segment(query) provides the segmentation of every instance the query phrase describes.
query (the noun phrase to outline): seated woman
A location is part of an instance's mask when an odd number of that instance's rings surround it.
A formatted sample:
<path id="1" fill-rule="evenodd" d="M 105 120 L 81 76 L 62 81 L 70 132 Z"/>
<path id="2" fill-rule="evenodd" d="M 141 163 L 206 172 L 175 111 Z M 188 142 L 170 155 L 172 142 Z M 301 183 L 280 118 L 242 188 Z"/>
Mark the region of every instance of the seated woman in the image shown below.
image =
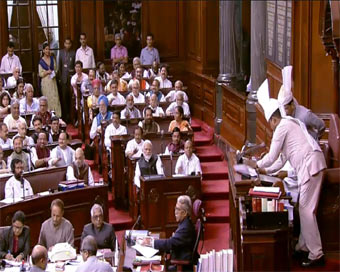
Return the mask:
<path id="1" fill-rule="evenodd" d="M 5 227 L 3 231 L 2 236 L 0 240 L 0 257 L 5 259 L 10 260 L 20 261 L 26 258 L 29 253 L 30 249 L 30 231 L 29 227 L 24 225 L 25 221 L 25 215 L 22 211 L 18 211 L 13 215 L 12 222 L 12 226 Z"/>
<path id="2" fill-rule="evenodd" d="M 6 115 L 10 113 L 11 103 L 11 99 L 10 94 L 6 91 L 5 91 L 1 93 L 0 98 L 0 114 L 2 115 Z"/>
<path id="3" fill-rule="evenodd" d="M 20 77 L 17 81 L 17 85 L 16 90 L 13 95 L 13 98 L 20 100 L 24 98 L 25 97 L 24 92 L 25 83 L 23 79 L 21 78 Z"/>
<path id="4" fill-rule="evenodd" d="M 170 123 L 168 131 L 171 132 L 173 131 L 175 127 L 178 127 L 182 133 L 183 130 L 184 131 L 192 131 L 192 129 L 188 121 L 184 120 L 183 121 L 184 113 L 183 108 L 180 106 L 176 106 L 175 110 L 174 119 L 174 120 Z"/>

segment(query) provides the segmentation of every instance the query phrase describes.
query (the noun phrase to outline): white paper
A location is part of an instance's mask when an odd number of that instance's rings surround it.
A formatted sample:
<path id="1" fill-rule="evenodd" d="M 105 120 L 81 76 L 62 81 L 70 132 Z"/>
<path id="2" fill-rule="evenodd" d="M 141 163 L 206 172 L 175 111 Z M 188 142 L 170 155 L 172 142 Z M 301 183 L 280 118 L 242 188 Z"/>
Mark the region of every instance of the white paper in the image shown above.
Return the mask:
<path id="1" fill-rule="evenodd" d="M 49 195 L 49 191 L 46 191 L 38 193 L 40 196 L 44 196 Z"/>
<path id="2" fill-rule="evenodd" d="M 18 267 L 23 263 L 21 262 L 16 262 L 18 261 L 4 259 L 6 263 L 12 266 Z"/>
<path id="3" fill-rule="evenodd" d="M 15 199 L 11 198 L 6 198 L 0 201 L 2 203 L 6 204 L 10 204 L 15 202 L 22 201 L 22 198 L 18 197 L 20 198 L 13 198 Z"/>
<path id="4" fill-rule="evenodd" d="M 150 258 L 147 258 L 143 256 L 136 256 L 136 258 L 134 258 L 138 261 L 142 261 L 140 262 L 147 261 L 161 261 L 161 257 L 160 255 L 156 255 Z"/>
<path id="5" fill-rule="evenodd" d="M 231 249 L 227 249 L 227 254 L 228 258 L 227 265 L 227 272 L 233 272 L 233 250 Z"/>
<path id="6" fill-rule="evenodd" d="M 259 186 L 255 186 L 253 190 L 255 192 L 259 192 L 274 193 L 279 193 L 280 191 L 280 187 L 269 187 Z"/>
<path id="7" fill-rule="evenodd" d="M 134 248 L 136 250 L 145 257 L 148 258 L 150 258 L 154 256 L 155 254 L 159 252 L 159 250 L 149 247 L 143 246 L 142 246 L 137 244 L 131 247 Z"/>
<path id="8" fill-rule="evenodd" d="M 54 69 L 50 75 L 50 78 L 53 79 L 56 75 Z"/>

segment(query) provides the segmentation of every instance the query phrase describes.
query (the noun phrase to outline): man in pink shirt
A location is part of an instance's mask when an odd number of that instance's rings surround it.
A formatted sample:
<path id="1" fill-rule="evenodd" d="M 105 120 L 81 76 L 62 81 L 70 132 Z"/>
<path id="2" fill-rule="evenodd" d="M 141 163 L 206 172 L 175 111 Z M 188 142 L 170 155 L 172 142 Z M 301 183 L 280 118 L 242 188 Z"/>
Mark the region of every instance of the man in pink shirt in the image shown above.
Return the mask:
<path id="1" fill-rule="evenodd" d="M 115 33 L 115 41 L 116 45 L 111 49 L 111 55 L 112 65 L 114 66 L 118 63 L 127 63 L 128 61 L 128 53 L 127 48 L 120 44 L 122 43 L 121 36 L 118 32 L 116 35 Z"/>

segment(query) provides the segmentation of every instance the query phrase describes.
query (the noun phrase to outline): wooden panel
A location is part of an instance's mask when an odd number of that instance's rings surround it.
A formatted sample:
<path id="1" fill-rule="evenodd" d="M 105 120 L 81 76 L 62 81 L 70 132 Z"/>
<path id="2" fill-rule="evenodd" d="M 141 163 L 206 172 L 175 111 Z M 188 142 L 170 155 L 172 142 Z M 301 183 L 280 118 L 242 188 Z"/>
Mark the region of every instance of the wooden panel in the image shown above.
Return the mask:
<path id="1" fill-rule="evenodd" d="M 146 44 L 146 36 L 149 32 L 153 33 L 155 41 L 155 46 L 159 51 L 162 62 L 177 59 L 183 57 L 183 31 L 182 26 L 183 22 L 182 13 L 183 3 L 180 1 L 143 1 L 142 8 L 142 40 L 143 48 Z"/>
<path id="2" fill-rule="evenodd" d="M 222 89 L 223 89 L 222 114 L 222 121 L 221 134 L 233 147 L 239 148 L 243 145 L 246 135 L 246 108 L 245 110 L 246 102 L 246 95 L 242 93 L 236 91 L 227 86 L 224 85 Z"/>
<path id="3" fill-rule="evenodd" d="M 267 59 L 266 61 L 267 65 L 267 76 L 269 87 L 270 93 L 270 97 L 276 99 L 277 97 L 282 84 L 282 77 L 281 68 L 271 61 Z"/>
<path id="4" fill-rule="evenodd" d="M 8 34 L 8 23 L 7 10 L 7 6 L 6 1 L 0 1 L 0 52 L 1 56 L 2 56 L 7 53 Z"/>
<path id="5" fill-rule="evenodd" d="M 79 43 L 79 34 L 82 32 L 86 33 L 87 37 L 87 44 L 94 50 L 95 56 L 95 60 L 96 58 L 96 51 L 95 53 L 96 45 L 96 24 L 94 24 L 94 20 L 96 23 L 96 8 L 95 1 L 91 0 L 82 0 L 80 4 L 80 28 L 81 26 L 80 33 L 75 37 L 78 41 L 78 45 Z M 79 48 L 80 44 L 78 47 Z"/>

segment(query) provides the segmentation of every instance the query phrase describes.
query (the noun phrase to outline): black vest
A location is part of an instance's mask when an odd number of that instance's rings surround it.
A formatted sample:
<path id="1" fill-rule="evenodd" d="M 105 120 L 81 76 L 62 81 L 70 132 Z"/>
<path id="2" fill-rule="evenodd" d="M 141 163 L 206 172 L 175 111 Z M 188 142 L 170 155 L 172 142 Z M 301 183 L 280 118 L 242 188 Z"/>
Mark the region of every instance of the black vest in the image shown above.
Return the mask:
<path id="1" fill-rule="evenodd" d="M 152 155 L 149 161 L 150 162 L 147 162 L 142 153 L 140 160 L 139 158 L 138 162 L 140 169 L 140 171 L 142 176 L 151 175 L 157 175 L 157 171 L 156 164 L 158 157 L 154 155 Z"/>

